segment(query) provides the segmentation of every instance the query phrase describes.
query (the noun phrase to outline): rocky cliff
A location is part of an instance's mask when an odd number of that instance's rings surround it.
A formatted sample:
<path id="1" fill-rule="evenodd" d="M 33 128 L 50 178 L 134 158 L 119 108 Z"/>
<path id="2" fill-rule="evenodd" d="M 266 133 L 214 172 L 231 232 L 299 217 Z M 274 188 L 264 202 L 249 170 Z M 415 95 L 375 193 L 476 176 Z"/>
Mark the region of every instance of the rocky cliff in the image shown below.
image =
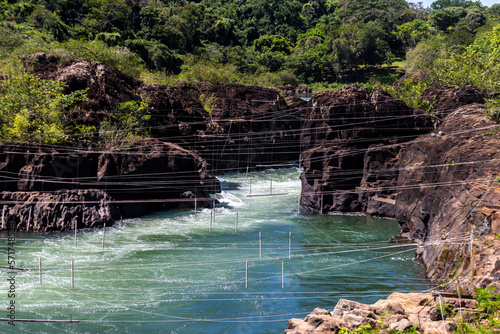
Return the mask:
<path id="1" fill-rule="evenodd" d="M 497 179 L 500 172 L 500 127 L 484 115 L 484 105 L 471 104 L 457 109 L 447 116 L 434 133 L 423 136 L 405 146 L 401 154 L 396 207 L 396 216 L 400 224 L 403 236 L 422 242 L 424 246 L 419 254 L 427 268 L 428 276 L 439 283 L 446 283 L 449 290 L 455 291 L 457 284 L 468 294 L 475 294 L 475 288 L 497 282 L 500 277 L 500 239 L 493 237 L 500 234 L 500 184 Z"/>
<path id="2" fill-rule="evenodd" d="M 210 173 L 207 162 L 194 152 L 171 143 L 150 139 L 140 141 L 126 150 L 110 152 L 102 152 L 90 149 L 65 148 L 59 149 L 52 147 L 37 146 L 7 145 L 0 146 L 0 171 L 3 182 L 2 203 L 5 207 L 4 221 L 12 217 L 20 230 L 39 231 L 63 231 L 74 228 L 76 222 L 78 228 L 101 227 L 105 222 L 109 226 L 116 219 L 140 216 L 150 212 L 181 206 L 193 207 L 195 198 L 199 206 L 207 206 L 209 195 L 220 191 L 219 181 Z M 3 230 L 7 226 L 2 224 Z"/>
<path id="3" fill-rule="evenodd" d="M 421 111 L 411 109 L 405 104 L 379 89 L 371 91 L 353 85 L 343 89 L 319 94 L 311 99 L 312 104 L 305 117 L 301 139 L 303 150 L 300 162 L 304 169 L 301 176 L 302 184 L 302 194 L 301 203 L 305 211 L 310 213 L 347 212 L 366 212 L 380 216 L 394 217 L 397 177 L 401 144 L 412 140 L 421 134 L 429 132 L 433 127 L 430 117 Z"/>

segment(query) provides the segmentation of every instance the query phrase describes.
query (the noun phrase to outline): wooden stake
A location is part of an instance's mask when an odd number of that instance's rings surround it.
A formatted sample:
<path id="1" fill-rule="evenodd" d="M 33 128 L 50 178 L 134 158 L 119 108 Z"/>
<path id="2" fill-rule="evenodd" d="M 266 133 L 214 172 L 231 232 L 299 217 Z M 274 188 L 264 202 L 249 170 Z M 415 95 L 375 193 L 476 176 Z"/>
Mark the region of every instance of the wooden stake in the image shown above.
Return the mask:
<path id="1" fill-rule="evenodd" d="M 103 230 L 102 245 L 102 249 L 104 249 L 105 236 L 106 224 L 104 224 Z"/>
<path id="2" fill-rule="evenodd" d="M 42 261 L 40 256 L 39 259 L 39 283 L 42 284 Z"/>
<path id="3" fill-rule="evenodd" d="M 246 261 L 246 267 L 245 282 L 245 286 L 247 289 L 248 285 L 248 261 Z"/>
<path id="4" fill-rule="evenodd" d="M 74 288 L 74 259 L 72 259 L 71 264 L 71 280 L 72 278 L 71 284 L 71 288 Z"/>

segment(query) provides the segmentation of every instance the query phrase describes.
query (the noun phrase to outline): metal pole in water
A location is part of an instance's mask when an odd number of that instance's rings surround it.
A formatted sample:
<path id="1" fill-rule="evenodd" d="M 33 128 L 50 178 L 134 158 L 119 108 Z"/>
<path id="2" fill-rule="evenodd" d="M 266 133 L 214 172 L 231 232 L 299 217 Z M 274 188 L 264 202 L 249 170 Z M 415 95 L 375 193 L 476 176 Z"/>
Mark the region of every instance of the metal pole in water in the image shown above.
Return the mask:
<path id="1" fill-rule="evenodd" d="M 245 181 L 247 181 L 248 177 L 249 168 L 247 165 L 246 172 Z"/>
<path id="2" fill-rule="evenodd" d="M 262 257 L 262 245 L 261 232 L 259 232 L 259 253 L 261 259 Z"/>
<path id="3" fill-rule="evenodd" d="M 195 219 L 197 219 L 197 198 L 195 198 Z"/>
<path id="4" fill-rule="evenodd" d="M 270 194 L 272 194 L 272 176 L 271 174 L 270 183 Z"/>
<path id="5" fill-rule="evenodd" d="M 211 232 L 212 228 L 212 220 L 213 212 L 211 209 L 210 214 L 210 221 L 209 228 L 209 232 Z"/>
<path id="6" fill-rule="evenodd" d="M 284 288 L 285 279 L 284 270 L 284 261 L 282 261 L 282 288 Z"/>
<path id="7" fill-rule="evenodd" d="M 42 261 L 40 256 L 39 259 L 39 283 L 42 284 Z"/>
<path id="8" fill-rule="evenodd" d="M 31 222 L 33 208 L 34 207 L 30 206 L 29 216 L 27 224 L 26 231 L 29 231 L 29 229 Z"/>
<path id="9" fill-rule="evenodd" d="M 245 286 L 247 289 L 248 285 L 248 261 L 246 261 L 246 267 L 245 282 Z"/>
<path id="10" fill-rule="evenodd" d="M 215 224 L 216 213 L 215 210 L 215 201 L 216 200 L 212 201 L 213 205 L 213 223 Z"/>
<path id="11" fill-rule="evenodd" d="M 291 259 L 291 250 L 292 236 L 292 232 L 289 232 L 289 259 Z"/>
<path id="12" fill-rule="evenodd" d="M 104 249 L 105 235 L 106 224 L 104 224 L 103 230 L 102 245 L 102 249 Z"/>
<path id="13" fill-rule="evenodd" d="M 320 213 L 323 214 L 323 201 L 324 197 L 323 199 L 323 194 L 321 194 L 321 198 L 320 205 L 321 209 L 320 207 Z"/>
<path id="14" fill-rule="evenodd" d="M 252 194 L 252 179 L 250 175 L 249 180 L 249 194 Z"/>
<path id="15" fill-rule="evenodd" d="M 235 233 L 237 233 L 238 221 L 238 211 L 236 211 L 236 216 L 235 229 Z"/>
<path id="16" fill-rule="evenodd" d="M 4 204 L 2 212 L 2 229 L 6 228 L 5 227 L 5 215 L 6 207 Z"/>
<path id="17" fill-rule="evenodd" d="M 299 194 L 298 199 L 298 214 L 300 214 L 300 206 L 301 194 Z"/>
<path id="18" fill-rule="evenodd" d="M 71 288 L 74 288 L 74 259 L 72 259 L 71 264 L 71 278 L 72 276 Z"/>
<path id="19" fill-rule="evenodd" d="M 77 247 L 77 222 L 75 219 L 74 228 L 74 233 L 75 243 L 75 247 Z"/>

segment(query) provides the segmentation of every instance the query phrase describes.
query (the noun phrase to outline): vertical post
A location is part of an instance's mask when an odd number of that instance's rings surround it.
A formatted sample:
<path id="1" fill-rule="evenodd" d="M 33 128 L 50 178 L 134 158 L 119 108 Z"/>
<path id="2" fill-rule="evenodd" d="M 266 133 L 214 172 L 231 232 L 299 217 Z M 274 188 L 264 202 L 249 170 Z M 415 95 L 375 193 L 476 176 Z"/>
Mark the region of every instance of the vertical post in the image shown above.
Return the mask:
<path id="1" fill-rule="evenodd" d="M 39 259 L 39 283 L 42 284 L 42 261 L 40 256 Z"/>
<path id="2" fill-rule="evenodd" d="M 74 226 L 74 235 L 75 243 L 75 247 L 77 247 L 77 222 L 75 219 Z"/>
<path id="3" fill-rule="evenodd" d="M 235 228 L 235 233 L 237 233 L 238 221 L 238 211 L 236 211 L 236 215 Z"/>
<path id="4" fill-rule="evenodd" d="M 446 325 L 444 316 L 443 309 L 445 306 L 441 299 L 441 295 L 438 295 L 438 300 L 439 306 L 441 313 L 443 325 L 443 327 L 445 334 L 447 334 Z"/>
<path id="5" fill-rule="evenodd" d="M 291 250 L 292 236 L 292 232 L 289 232 L 289 254 L 288 258 L 291 259 Z"/>
<path id="6" fill-rule="evenodd" d="M 72 259 L 71 264 L 71 280 L 72 278 L 71 284 L 71 288 L 74 288 L 74 259 Z"/>
<path id="7" fill-rule="evenodd" d="M 259 253 L 261 259 L 262 257 L 262 243 L 261 232 L 259 232 Z"/>
<path id="8" fill-rule="evenodd" d="M 284 288 L 284 263 L 282 260 L 282 288 Z"/>
<path id="9" fill-rule="evenodd" d="M 321 194 L 320 207 L 320 212 L 322 216 L 323 213 L 323 198 L 324 200 L 323 194 Z"/>
<path id="10" fill-rule="evenodd" d="M 2 212 L 2 229 L 5 229 L 5 215 L 6 207 L 4 204 Z"/>
<path id="11" fill-rule="evenodd" d="M 248 261 L 246 261 L 246 265 L 245 278 L 245 286 L 247 289 L 248 285 Z"/>
<path id="12" fill-rule="evenodd" d="M 301 194 L 299 194 L 298 199 L 298 208 L 297 206 L 298 210 L 298 214 L 300 214 L 300 206 Z"/>
<path id="13" fill-rule="evenodd" d="M 249 167 L 247 166 L 246 170 L 245 183 L 247 181 L 248 177 Z"/>
<path id="14" fill-rule="evenodd" d="M 209 228 L 209 232 L 211 232 L 212 228 L 212 224 L 213 210 L 210 210 L 210 219 Z"/>
<path id="15" fill-rule="evenodd" d="M 105 235 L 106 225 L 105 223 L 103 229 L 102 244 L 102 249 L 104 249 Z"/>
<path id="16" fill-rule="evenodd" d="M 194 207 L 195 211 L 195 219 L 197 219 L 197 198 L 195 198 L 195 209 Z"/>
<path id="17" fill-rule="evenodd" d="M 216 216 L 215 218 L 216 214 L 215 209 L 216 209 L 215 204 L 215 200 L 212 201 L 213 207 L 213 222 L 215 225 L 215 220 Z"/>
<path id="18" fill-rule="evenodd" d="M 29 215 L 27 223 L 26 231 L 29 231 L 29 228 L 31 223 L 32 215 L 33 208 L 34 207 L 30 206 Z"/>
<path id="19" fill-rule="evenodd" d="M 252 192 L 252 179 L 250 175 L 249 180 L 249 193 L 251 196 Z"/>
<path id="20" fill-rule="evenodd" d="M 270 183 L 270 193 L 272 196 L 272 176 L 271 174 Z"/>

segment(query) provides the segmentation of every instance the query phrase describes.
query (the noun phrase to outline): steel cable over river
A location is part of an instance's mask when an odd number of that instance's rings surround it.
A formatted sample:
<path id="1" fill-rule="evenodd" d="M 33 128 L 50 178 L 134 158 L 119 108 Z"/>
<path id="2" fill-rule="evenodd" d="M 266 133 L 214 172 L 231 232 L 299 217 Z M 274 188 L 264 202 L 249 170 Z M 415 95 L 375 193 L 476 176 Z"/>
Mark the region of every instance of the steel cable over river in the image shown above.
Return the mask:
<path id="1" fill-rule="evenodd" d="M 430 288 L 421 267 L 414 259 L 415 245 L 398 245 L 387 243 L 390 237 L 399 233 L 397 221 L 356 215 L 303 216 L 299 214 L 298 200 L 300 192 L 299 169 L 291 167 L 243 173 L 233 173 L 220 176 L 223 192 L 213 196 L 220 201 L 214 209 L 205 208 L 194 211 L 192 207 L 173 211 L 160 212 L 136 219 L 123 220 L 108 229 L 78 231 L 77 244 L 72 233 L 43 235 L 16 233 L 16 266 L 30 271 L 17 271 L 16 319 L 69 320 L 79 322 L 15 322 L 15 326 L 1 324 L 3 333 L 37 332 L 43 333 L 278 333 L 285 330 L 288 318 L 302 318 L 316 307 L 332 309 L 340 297 L 371 304 L 395 291 L 415 292 Z M 3 233 L 1 257 L 7 259 L 7 234 Z M 8 303 L 5 283 L 0 299 L 3 306 Z"/>

